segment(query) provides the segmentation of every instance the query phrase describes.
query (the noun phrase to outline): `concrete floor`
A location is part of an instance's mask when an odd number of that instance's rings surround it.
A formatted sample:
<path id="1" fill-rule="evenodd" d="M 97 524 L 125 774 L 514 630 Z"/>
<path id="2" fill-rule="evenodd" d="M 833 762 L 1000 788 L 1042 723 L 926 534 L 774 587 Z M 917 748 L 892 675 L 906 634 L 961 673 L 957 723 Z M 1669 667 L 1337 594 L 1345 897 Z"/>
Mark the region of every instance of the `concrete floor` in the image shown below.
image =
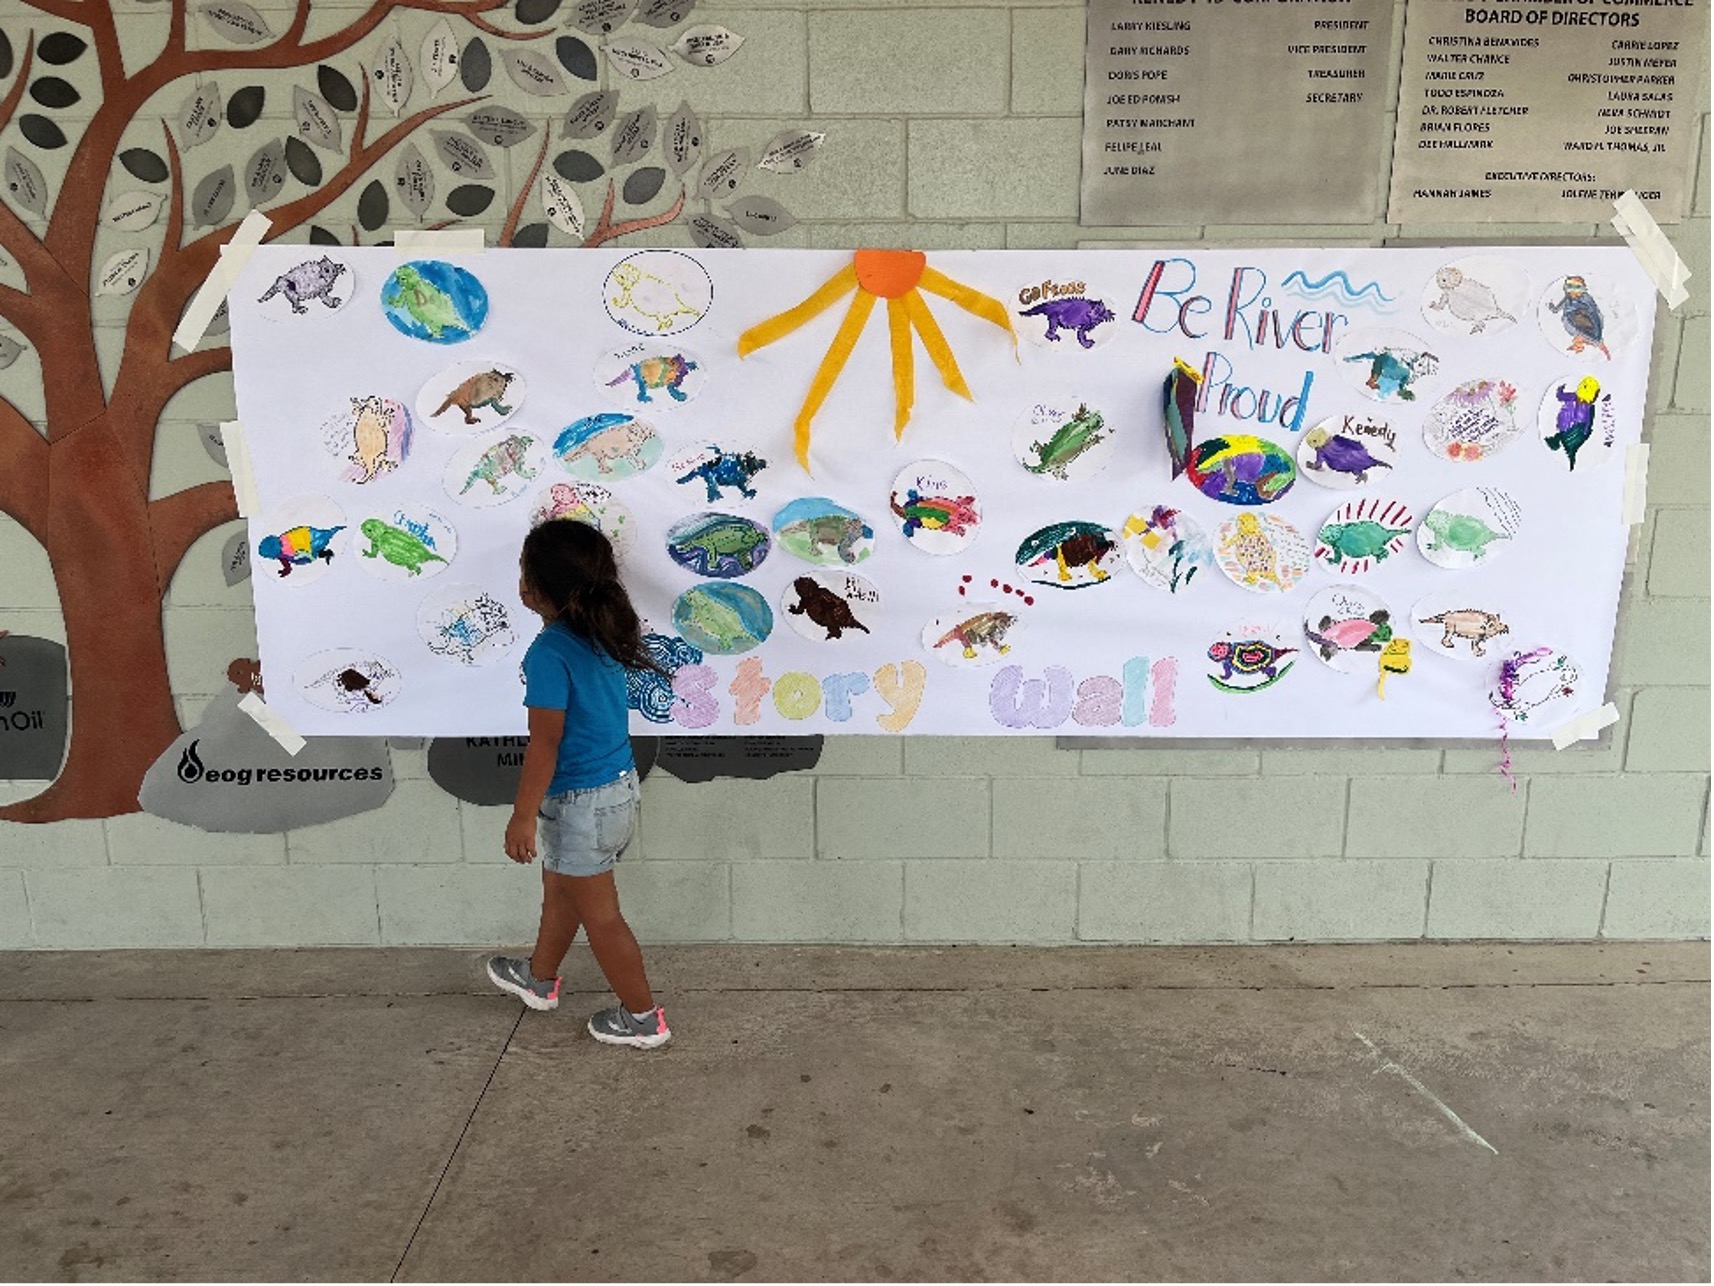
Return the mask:
<path id="1" fill-rule="evenodd" d="M 566 982 L 585 988 L 554 1014 L 536 1015 L 486 988 L 474 953 L 425 950 L 0 954 L 0 1278 L 63 1280 L 506 1280 L 1709 1279 L 1709 954 L 1707 944 L 1055 950 L 707 947 L 654 950 L 651 965 L 679 1038 L 658 1054 L 597 1047 L 581 1025 L 601 995 L 581 947 Z"/>

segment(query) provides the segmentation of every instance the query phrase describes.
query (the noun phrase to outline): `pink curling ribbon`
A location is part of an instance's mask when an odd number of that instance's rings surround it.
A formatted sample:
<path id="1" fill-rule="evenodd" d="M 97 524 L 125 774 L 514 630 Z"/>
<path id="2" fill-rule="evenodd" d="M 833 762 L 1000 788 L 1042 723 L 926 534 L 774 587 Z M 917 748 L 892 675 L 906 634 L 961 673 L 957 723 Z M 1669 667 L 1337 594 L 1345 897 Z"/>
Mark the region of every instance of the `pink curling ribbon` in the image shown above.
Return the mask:
<path id="1" fill-rule="evenodd" d="M 1516 794 L 1517 782 L 1511 770 L 1508 733 L 1509 725 L 1507 714 L 1515 699 L 1519 670 L 1529 662 L 1552 654 L 1552 648 L 1540 647 L 1528 653 L 1515 654 L 1501 663 L 1498 689 L 1501 699 L 1499 707 L 1500 737 L 1502 758 L 1498 769 L 1509 783 L 1511 793 Z"/>

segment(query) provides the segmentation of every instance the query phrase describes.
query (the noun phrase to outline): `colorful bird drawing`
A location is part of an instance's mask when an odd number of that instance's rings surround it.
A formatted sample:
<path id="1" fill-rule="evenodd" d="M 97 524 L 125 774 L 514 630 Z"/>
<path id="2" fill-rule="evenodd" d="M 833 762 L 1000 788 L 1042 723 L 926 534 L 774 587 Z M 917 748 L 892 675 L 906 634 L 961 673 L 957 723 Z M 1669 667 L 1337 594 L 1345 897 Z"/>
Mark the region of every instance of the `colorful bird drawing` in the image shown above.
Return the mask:
<path id="1" fill-rule="evenodd" d="M 801 303 L 743 332 L 737 348 L 741 358 L 791 333 L 847 295 L 855 293 L 848 310 L 816 373 L 794 423 L 794 449 L 799 463 L 809 472 L 808 456 L 812 421 L 843 369 L 878 299 L 887 301 L 896 407 L 894 433 L 900 438 L 914 406 L 913 329 L 920 338 L 948 390 L 967 399 L 973 398 L 949 345 L 921 292 L 937 295 L 1008 332 L 1016 351 L 1017 337 L 1005 306 L 998 300 L 951 279 L 926 264 L 926 255 L 917 251 L 864 249 L 856 251 L 853 260 Z"/>
<path id="2" fill-rule="evenodd" d="M 1195 410 L 1203 376 L 1181 359 L 1175 357 L 1173 367 L 1166 377 L 1163 389 L 1163 404 L 1166 442 L 1171 463 L 1171 476 L 1175 479 L 1182 475 L 1187 465 L 1193 440 Z"/>
<path id="3" fill-rule="evenodd" d="M 1588 290 L 1586 280 L 1581 276 L 1566 276 L 1563 281 L 1563 297 L 1549 305 L 1549 311 L 1559 315 L 1566 332 L 1571 337 L 1570 352 L 1579 354 L 1589 345 L 1597 346 L 1605 357 L 1611 358 L 1611 353 L 1603 341 L 1604 319 L 1598 303 Z"/>

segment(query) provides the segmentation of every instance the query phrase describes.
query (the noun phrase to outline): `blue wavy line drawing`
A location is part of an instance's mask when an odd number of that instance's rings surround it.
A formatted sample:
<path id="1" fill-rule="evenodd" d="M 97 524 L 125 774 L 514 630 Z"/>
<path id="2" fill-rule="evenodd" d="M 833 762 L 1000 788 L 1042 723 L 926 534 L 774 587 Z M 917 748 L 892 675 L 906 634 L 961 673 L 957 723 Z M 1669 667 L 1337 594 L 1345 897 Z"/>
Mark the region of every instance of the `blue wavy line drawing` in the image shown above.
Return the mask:
<path id="1" fill-rule="evenodd" d="M 1378 283 L 1372 281 L 1359 288 L 1354 286 L 1344 271 L 1336 269 L 1317 281 L 1310 281 L 1302 270 L 1293 272 L 1284 279 L 1281 288 L 1283 292 L 1310 299 L 1329 294 L 1336 295 L 1343 304 L 1353 306 L 1364 303 L 1366 296 L 1373 294 L 1375 311 L 1388 311 L 1396 303 L 1395 299 L 1384 294 Z M 1293 290 L 1294 283 L 1299 287 Z"/>

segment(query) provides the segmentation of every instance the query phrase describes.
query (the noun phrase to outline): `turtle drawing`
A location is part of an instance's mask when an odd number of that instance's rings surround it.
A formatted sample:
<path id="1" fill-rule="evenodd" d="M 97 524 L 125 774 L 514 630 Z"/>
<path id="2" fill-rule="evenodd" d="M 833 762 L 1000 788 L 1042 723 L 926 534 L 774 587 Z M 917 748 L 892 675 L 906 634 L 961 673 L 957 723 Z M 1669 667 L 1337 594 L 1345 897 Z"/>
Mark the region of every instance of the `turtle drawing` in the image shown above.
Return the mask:
<path id="1" fill-rule="evenodd" d="M 1365 617 L 1334 618 L 1324 615 L 1314 629 L 1305 628 L 1306 637 L 1314 644 L 1323 660 L 1330 660 L 1340 652 L 1353 651 L 1380 652 L 1393 635 L 1389 611 L 1378 610 Z"/>
<path id="2" fill-rule="evenodd" d="M 1423 519 L 1423 528 L 1430 533 L 1430 541 L 1424 551 L 1430 553 L 1446 550 L 1467 554 L 1478 561 L 1486 556 L 1488 546 L 1493 542 L 1510 539 L 1506 532 L 1493 530 L 1482 518 L 1435 508 Z"/>
<path id="3" fill-rule="evenodd" d="M 1370 362 L 1370 370 L 1364 386 L 1373 391 L 1379 400 L 1393 400 L 1415 401 L 1416 396 L 1411 382 L 1432 376 L 1438 368 L 1438 358 L 1430 352 L 1397 352 L 1387 346 L 1378 349 L 1346 356 L 1345 362 Z"/>
<path id="4" fill-rule="evenodd" d="M 772 611 L 763 597 L 748 586 L 733 584 L 713 584 L 694 587 L 680 595 L 673 607 L 673 622 L 680 635 L 706 651 L 727 656 L 748 651 L 769 637 L 774 623 Z"/>
<path id="5" fill-rule="evenodd" d="M 1257 516 L 1249 512 L 1238 516 L 1235 530 L 1221 540 L 1220 553 L 1230 553 L 1240 567 L 1244 585 L 1256 585 L 1264 580 L 1280 590 L 1287 588 L 1280 580 L 1277 551 Z"/>
<path id="6" fill-rule="evenodd" d="M 1305 463 L 1305 468 L 1314 471 L 1349 476 L 1358 486 L 1366 483 L 1370 471 L 1377 468 L 1393 469 L 1393 465 L 1387 461 L 1376 457 L 1363 442 L 1354 437 L 1331 431 L 1324 426 L 1317 426 L 1304 435 L 1304 446 L 1313 453 L 1313 458 Z"/>
<path id="7" fill-rule="evenodd" d="M 760 565 L 771 549 L 771 541 L 767 531 L 758 524 L 734 515 L 713 513 L 693 517 L 675 525 L 667 535 L 668 552 L 675 562 L 701 575 L 725 579 L 746 574 Z"/>
<path id="8" fill-rule="evenodd" d="M 646 320 L 662 333 L 680 328 L 701 319 L 702 311 L 684 299 L 676 285 L 668 279 L 646 271 L 632 263 L 622 262 L 612 270 L 610 281 L 618 292 L 609 299 L 610 308 L 633 313 Z M 679 318 L 689 318 L 691 322 L 679 323 Z"/>
<path id="9" fill-rule="evenodd" d="M 361 552 L 364 558 L 382 557 L 386 562 L 405 569 L 412 576 L 420 575 L 424 564 L 430 562 L 447 563 L 446 559 L 437 553 L 419 536 L 409 531 L 388 524 L 376 518 L 369 518 L 360 523 L 360 533 L 370 541 L 370 548 Z"/>
<path id="10" fill-rule="evenodd" d="M 1080 403 L 1075 414 L 1057 427 L 1045 442 L 1038 440 L 1031 445 L 1030 452 L 1036 457 L 1036 464 L 1024 463 L 1025 468 L 1035 474 L 1049 474 L 1061 480 L 1069 480 L 1068 468 L 1077 460 L 1105 440 L 1109 433 L 1101 414 Z"/>
<path id="11" fill-rule="evenodd" d="M 1013 614 L 1000 611 L 984 611 L 958 622 L 932 645 L 937 649 L 953 643 L 960 648 L 965 659 L 973 660 L 978 658 L 978 649 L 989 648 L 1002 655 L 1010 651 L 1010 645 L 1005 642 L 1005 635 L 1019 619 Z"/>
<path id="12" fill-rule="evenodd" d="M 1450 264 L 1437 271 L 1434 280 L 1440 297 L 1427 305 L 1430 310 L 1443 310 L 1467 326 L 1470 335 L 1481 334 L 1490 321 L 1514 322 L 1516 318 L 1501 308 L 1494 289 Z"/>
<path id="13" fill-rule="evenodd" d="M 1547 305 L 1549 311 L 1558 316 L 1570 340 L 1568 351 L 1577 355 L 1592 345 L 1600 350 L 1604 357 L 1611 358 L 1611 353 L 1604 341 L 1604 317 L 1597 301 L 1589 291 L 1585 277 L 1573 275 L 1563 278 L 1561 298 Z"/>
<path id="14" fill-rule="evenodd" d="M 1260 639 L 1248 638 L 1236 640 L 1218 640 L 1207 649 L 1208 659 L 1221 667 L 1221 675 L 1208 674 L 1209 681 L 1218 691 L 1242 693 L 1259 691 L 1271 686 L 1288 674 L 1296 662 L 1282 659 L 1296 652 L 1295 648 L 1279 646 Z M 1260 682 L 1236 683 L 1232 680 L 1259 675 Z"/>
<path id="15" fill-rule="evenodd" d="M 651 426 L 630 416 L 616 413 L 605 413 L 580 419 L 562 431 L 554 441 L 554 452 L 568 469 L 574 463 L 586 458 L 594 462 L 598 474 L 614 475 L 616 463 L 623 463 L 631 474 L 644 472 L 654 460 L 648 450 L 652 443 L 658 455 L 659 438 Z"/>
<path id="16" fill-rule="evenodd" d="M 400 309 L 427 331 L 430 338 L 437 341 L 445 338 L 448 330 L 471 331 L 472 327 L 461 314 L 454 299 L 446 292 L 426 279 L 413 264 L 406 263 L 393 272 L 383 301 L 387 306 Z"/>
<path id="17" fill-rule="evenodd" d="M 1031 579 L 1063 589 L 1078 589 L 1107 581 L 1111 575 L 1102 564 L 1111 560 L 1119 547 L 1111 532 L 1098 524 L 1079 521 L 1068 521 L 1048 525 L 1031 534 L 1019 545 L 1015 558 L 1016 566 L 1036 573 Z"/>
<path id="18" fill-rule="evenodd" d="M 1091 334 L 1098 326 L 1114 320 L 1114 315 L 1103 301 L 1076 296 L 1068 296 L 1043 301 L 1018 313 L 1020 317 L 1044 317 L 1047 324 L 1045 340 L 1058 343 L 1061 329 L 1072 331 L 1083 348 L 1087 349 L 1095 347 Z"/>
<path id="19" fill-rule="evenodd" d="M 1440 624 L 1444 632 L 1440 644 L 1444 649 L 1453 650 L 1456 642 L 1461 640 L 1469 644 L 1472 655 L 1478 657 L 1485 655 L 1484 644 L 1493 639 L 1509 633 L 1509 628 L 1499 615 L 1478 608 L 1453 609 L 1431 616 L 1420 618 L 1423 624 Z"/>
<path id="20" fill-rule="evenodd" d="M 276 295 L 283 293 L 294 314 L 305 314 L 309 311 L 305 301 L 318 300 L 327 308 L 335 310 L 342 306 L 343 301 L 335 290 L 339 277 L 349 270 L 346 265 L 323 256 L 318 260 L 302 262 L 277 278 L 269 289 L 258 299 L 258 303 L 265 303 Z"/>
<path id="21" fill-rule="evenodd" d="M 436 417 L 455 407 L 462 412 L 465 425 L 475 425 L 481 422 L 475 413 L 479 409 L 486 409 L 503 418 L 512 414 L 513 408 L 504 404 L 502 400 L 515 377 L 512 373 L 495 368 L 476 373 L 465 380 L 452 390 L 431 418 Z"/>
<path id="22" fill-rule="evenodd" d="M 1376 562 L 1384 561 L 1408 532 L 1410 527 L 1394 528 L 1367 518 L 1357 521 L 1327 523 L 1318 532 L 1317 554 L 1333 566 L 1370 559 Z"/>
<path id="23" fill-rule="evenodd" d="M 539 471 L 527 467 L 527 452 L 534 444 L 533 437 L 514 434 L 488 447 L 471 470 L 460 491 L 461 495 L 467 493 L 479 481 L 487 482 L 495 495 L 504 495 L 507 489 L 502 483 L 509 478 L 533 479 Z"/>
<path id="24" fill-rule="evenodd" d="M 788 606 L 788 613 L 795 615 L 804 615 L 825 631 L 827 640 L 841 639 L 844 630 L 853 629 L 870 634 L 868 627 L 856 619 L 848 600 L 807 576 L 800 576 L 793 580 L 793 589 L 797 596 L 797 602 Z"/>
<path id="25" fill-rule="evenodd" d="M 607 382 L 606 387 L 613 388 L 634 381 L 637 401 L 641 403 L 651 403 L 650 391 L 664 391 L 672 400 L 682 403 L 689 399 L 681 387 L 691 372 L 699 369 L 697 361 L 687 359 L 681 354 L 676 353 L 669 356 L 654 356 L 642 358 L 626 367 L 616 378 Z"/>
<path id="26" fill-rule="evenodd" d="M 861 542 L 873 540 L 874 530 L 858 516 L 841 512 L 834 512 L 802 518 L 779 528 L 778 535 L 794 547 L 793 551 L 813 562 L 831 562 L 835 557 L 839 563 L 852 564 L 861 561 L 870 552 Z"/>
<path id="27" fill-rule="evenodd" d="M 736 488 L 744 498 L 755 498 L 758 493 L 750 484 L 756 475 L 767 467 L 768 461 L 747 450 L 740 453 L 723 451 L 719 447 L 711 445 L 712 458 L 702 460 L 675 481 L 685 485 L 700 479 L 706 485 L 708 501 L 715 502 L 723 498 L 723 488 Z"/>
<path id="28" fill-rule="evenodd" d="M 959 537 L 981 522 L 974 496 L 921 495 L 915 487 L 907 489 L 902 498 L 895 493 L 889 500 L 891 511 L 901 520 L 903 533 L 907 537 L 912 537 L 920 530 L 935 532 L 944 531 Z"/>
<path id="29" fill-rule="evenodd" d="M 330 545 L 334 537 L 345 528 L 340 526 L 325 529 L 307 525 L 300 525 L 264 537 L 257 543 L 256 552 L 258 557 L 280 563 L 279 577 L 289 576 L 293 566 L 308 566 L 319 560 L 330 566 L 335 555 Z"/>
<path id="30" fill-rule="evenodd" d="M 1569 469 L 1574 470 L 1578 452 L 1593 434 L 1598 400 L 1602 394 L 1599 380 L 1592 376 L 1584 376 L 1574 388 L 1569 390 L 1562 385 L 1552 391 L 1560 405 L 1555 420 L 1555 433 L 1543 439 L 1550 449 L 1565 453 Z"/>

